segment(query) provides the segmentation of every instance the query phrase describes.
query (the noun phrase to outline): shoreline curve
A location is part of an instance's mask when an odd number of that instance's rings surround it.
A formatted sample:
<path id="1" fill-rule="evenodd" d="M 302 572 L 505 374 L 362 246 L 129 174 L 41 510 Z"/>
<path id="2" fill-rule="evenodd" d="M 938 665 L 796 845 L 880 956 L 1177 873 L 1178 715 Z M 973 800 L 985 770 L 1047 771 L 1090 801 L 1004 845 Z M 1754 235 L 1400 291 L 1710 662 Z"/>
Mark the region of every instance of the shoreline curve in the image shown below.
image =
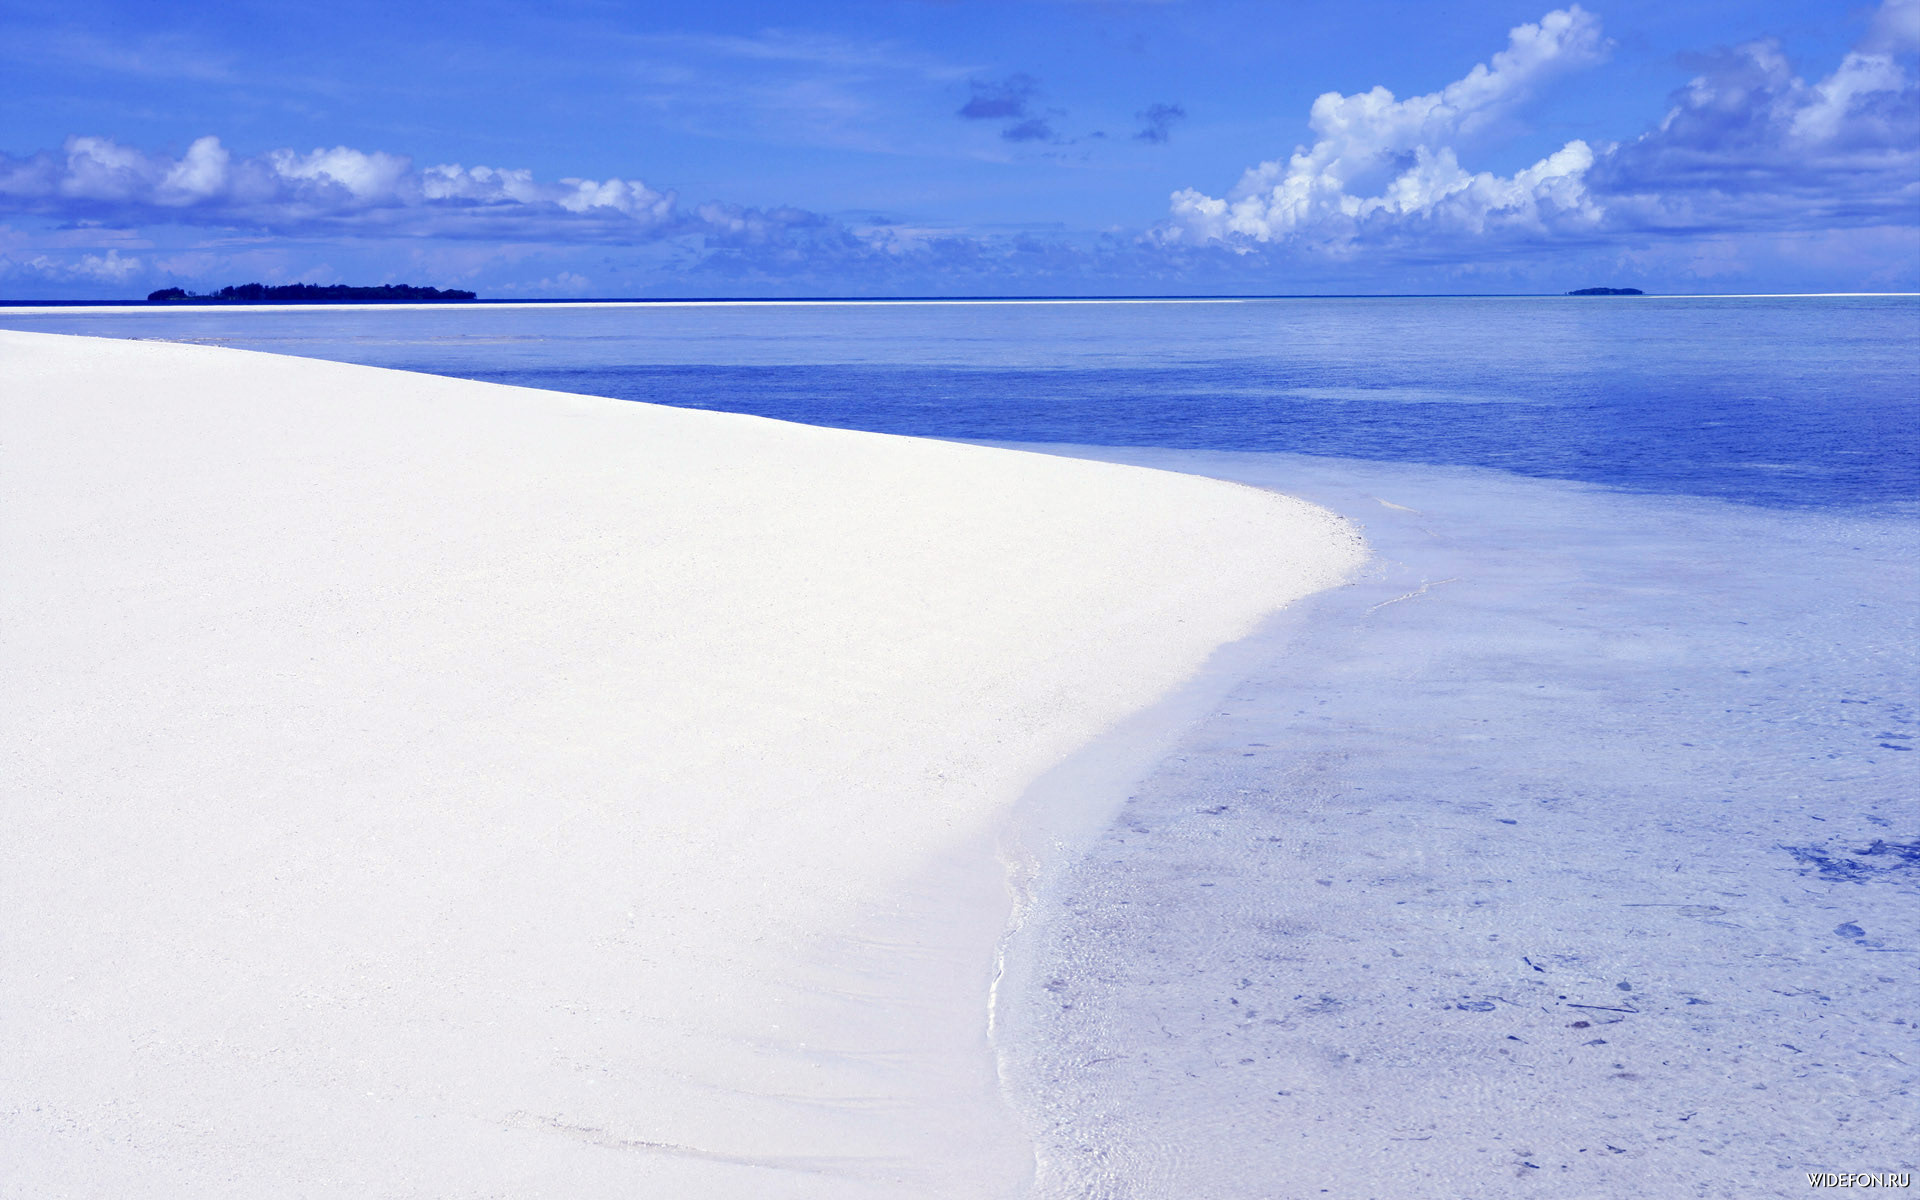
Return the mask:
<path id="1" fill-rule="evenodd" d="M 1010 900 L 991 842 L 1030 783 L 1108 728 L 1155 703 L 1275 609 L 1348 578 L 1366 552 L 1352 526 L 1326 510 L 1260 489 L 1153 470 L 200 346 L 0 332 L 4 581 L 7 770 L 16 783 L 0 854 L 0 898 L 16 916 L 0 968 L 0 1036 L 21 1106 L 0 1139 L 24 1189 L 235 1197 L 296 1186 L 339 1193 L 561 1186 L 573 1195 L 1009 1195 L 1031 1171 L 1031 1152 L 1000 1100 L 985 1037 L 987 970 Z"/>

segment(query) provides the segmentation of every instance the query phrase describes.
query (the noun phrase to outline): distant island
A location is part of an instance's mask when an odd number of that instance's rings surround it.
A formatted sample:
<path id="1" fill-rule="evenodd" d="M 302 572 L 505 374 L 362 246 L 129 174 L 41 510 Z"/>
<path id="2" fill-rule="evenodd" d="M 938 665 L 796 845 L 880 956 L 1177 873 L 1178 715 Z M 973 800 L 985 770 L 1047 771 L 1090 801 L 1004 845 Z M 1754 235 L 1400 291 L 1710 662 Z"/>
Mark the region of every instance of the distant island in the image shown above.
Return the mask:
<path id="1" fill-rule="evenodd" d="M 176 287 L 153 291 L 146 299 L 152 303 L 301 303 L 470 301 L 476 299 L 476 292 L 392 284 L 372 287 L 298 284 L 271 286 L 248 282 L 244 285 L 224 287 L 215 293 L 195 294 Z"/>
<path id="2" fill-rule="evenodd" d="M 1645 295 L 1642 290 L 1635 288 L 1590 287 L 1567 292 L 1568 296 L 1636 296 Z"/>

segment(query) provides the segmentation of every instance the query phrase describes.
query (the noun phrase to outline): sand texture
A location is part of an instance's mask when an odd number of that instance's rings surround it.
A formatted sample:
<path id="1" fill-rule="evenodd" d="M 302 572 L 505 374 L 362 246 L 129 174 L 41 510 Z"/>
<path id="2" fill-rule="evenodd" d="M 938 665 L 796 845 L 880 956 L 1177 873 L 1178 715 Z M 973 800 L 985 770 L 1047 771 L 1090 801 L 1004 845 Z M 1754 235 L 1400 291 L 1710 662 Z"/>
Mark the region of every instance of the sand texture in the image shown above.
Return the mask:
<path id="1" fill-rule="evenodd" d="M 0 1196 L 982 1196 L 1015 1193 L 1031 1173 L 1031 1149 L 1002 1103 L 986 1038 L 987 977 L 1008 904 L 995 833 L 1026 785 L 1054 762 L 1168 691 L 1277 606 L 1341 581 L 1363 554 L 1354 532 L 1331 513 L 1268 491 L 1161 472 L 202 347 L 0 332 L 0 665 L 5 677 L 0 953 Z"/>

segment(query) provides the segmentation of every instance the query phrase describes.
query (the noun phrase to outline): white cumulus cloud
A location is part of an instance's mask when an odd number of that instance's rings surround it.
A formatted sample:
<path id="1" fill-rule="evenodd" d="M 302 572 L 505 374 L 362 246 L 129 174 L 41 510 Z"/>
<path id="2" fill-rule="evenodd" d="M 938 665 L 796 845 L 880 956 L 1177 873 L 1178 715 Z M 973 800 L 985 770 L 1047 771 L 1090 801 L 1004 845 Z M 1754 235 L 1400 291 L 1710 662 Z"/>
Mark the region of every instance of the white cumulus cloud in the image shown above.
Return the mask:
<path id="1" fill-rule="evenodd" d="M 1920 83 L 1899 58 L 1920 48 L 1920 0 L 1890 0 L 1878 12 L 1867 37 L 1828 74 L 1810 83 L 1797 74 L 1777 42 L 1755 41 L 1718 53 L 1675 95 L 1657 127 L 1609 150 L 1589 179 L 1620 223 L 1652 228 L 1702 230 L 1812 228 L 1889 222 L 1911 225 L 1920 209 Z"/>
<path id="2" fill-rule="evenodd" d="M 1223 197 L 1190 188 L 1174 193 L 1160 241 L 1249 249 L 1269 243 L 1345 256 L 1366 247 L 1397 243 L 1433 249 L 1450 237 L 1485 247 L 1501 235 L 1517 240 L 1582 239 L 1634 231 L 1708 234 L 1913 224 L 1920 211 L 1920 89 L 1910 57 L 1920 48 L 1920 0 L 1884 0 L 1862 41 L 1823 77 L 1802 78 L 1776 41 L 1755 41 L 1700 58 L 1704 69 L 1671 97 L 1664 116 L 1637 138 L 1594 146 L 1578 139 L 1510 177 L 1464 167 L 1461 147 L 1514 112 L 1553 74 L 1598 62 L 1608 49 L 1595 17 L 1574 5 L 1512 30 L 1507 48 L 1457 81 L 1434 93 L 1399 99 L 1383 87 L 1351 95 L 1328 93 L 1314 101 L 1309 121 L 1316 139 L 1290 156 L 1256 165 Z"/>
<path id="3" fill-rule="evenodd" d="M 29 257 L 0 254 L 0 277 L 19 276 L 51 281 L 83 281 L 107 284 L 123 284 L 145 271 L 145 264 L 138 256 L 122 256 L 116 247 L 103 254 L 66 255 L 34 254 Z"/>
<path id="4" fill-rule="evenodd" d="M 194 141 L 181 160 L 172 164 L 161 180 L 154 197 L 161 204 L 173 206 L 191 205 L 219 195 L 228 183 L 231 156 L 216 137 L 206 136 Z"/>
<path id="5" fill-rule="evenodd" d="M 1349 96 L 1330 91 L 1314 100 L 1309 123 L 1318 140 L 1287 157 L 1253 166 L 1225 197 L 1215 198 L 1190 187 L 1172 195 L 1172 222 L 1163 232 L 1170 240 L 1271 242 L 1297 240 L 1336 246 L 1353 240 L 1369 228 L 1415 221 L 1474 234 L 1498 225 L 1538 229 L 1557 222 L 1594 223 L 1602 214 L 1582 182 L 1595 157 L 1591 148 L 1579 140 L 1508 178 L 1462 168 L 1455 145 L 1507 117 L 1553 75 L 1603 60 L 1608 47 L 1596 18 L 1575 4 L 1510 30 L 1508 47 L 1437 92 L 1400 99 L 1383 86 Z"/>
<path id="6" fill-rule="evenodd" d="M 411 160 L 379 152 L 368 153 L 342 146 L 331 149 L 317 149 L 303 156 L 285 148 L 266 154 L 263 165 L 270 169 L 272 181 L 297 188 L 302 184 L 343 191 L 354 202 L 371 203 L 403 199 L 411 181 Z"/>
<path id="7" fill-rule="evenodd" d="M 0 154 L 0 210 L 135 223 L 165 222 L 244 227 L 282 233 L 428 234 L 445 237 L 555 237 L 565 240 L 624 240 L 670 233 L 676 225 L 675 198 L 635 180 L 570 178 L 539 182 L 527 170 L 451 164 L 417 168 L 408 157 L 341 146 L 302 152 L 284 149 L 238 159 L 213 136 L 200 137 L 178 158 L 129 147 L 100 136 L 69 137 L 61 151 L 16 158 Z"/>

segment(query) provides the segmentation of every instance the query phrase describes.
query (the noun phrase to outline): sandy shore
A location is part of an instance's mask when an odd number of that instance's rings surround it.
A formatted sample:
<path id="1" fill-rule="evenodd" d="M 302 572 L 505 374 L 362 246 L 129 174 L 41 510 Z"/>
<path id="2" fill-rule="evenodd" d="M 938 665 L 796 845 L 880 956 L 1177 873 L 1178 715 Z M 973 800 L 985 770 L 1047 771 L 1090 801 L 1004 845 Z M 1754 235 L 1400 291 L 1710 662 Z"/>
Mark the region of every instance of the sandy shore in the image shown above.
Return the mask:
<path id="1" fill-rule="evenodd" d="M 1 332 L 6 820 L 0 827 L 1 1190 L 10 1195 L 989 1196 L 1020 1189 L 1032 1152 L 1003 1105 L 986 1040 L 987 975 L 1009 900 L 994 842 L 1016 799 L 1051 764 L 1164 694 L 1273 609 L 1342 580 L 1363 554 L 1352 530 L 1330 513 L 1267 491 L 1161 472 L 199 347 Z"/>

